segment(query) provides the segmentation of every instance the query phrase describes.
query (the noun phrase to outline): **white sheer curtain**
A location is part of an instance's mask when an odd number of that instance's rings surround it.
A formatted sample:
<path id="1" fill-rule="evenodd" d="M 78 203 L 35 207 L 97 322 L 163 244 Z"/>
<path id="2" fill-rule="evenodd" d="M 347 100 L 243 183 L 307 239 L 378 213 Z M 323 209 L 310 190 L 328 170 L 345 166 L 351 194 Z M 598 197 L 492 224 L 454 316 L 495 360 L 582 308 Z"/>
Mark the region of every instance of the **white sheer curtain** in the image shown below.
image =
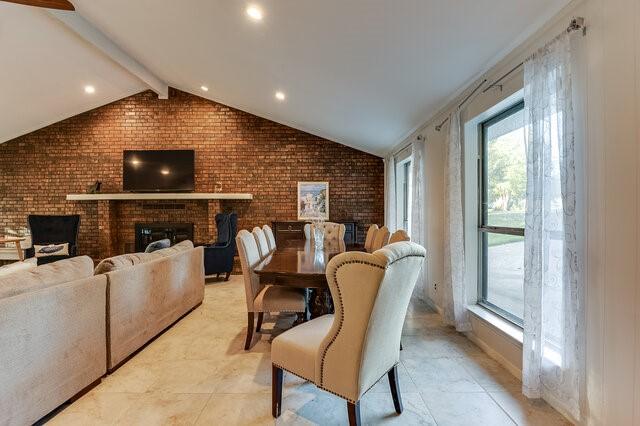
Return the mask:
<path id="1" fill-rule="evenodd" d="M 467 296 L 465 280 L 465 272 L 464 231 L 462 197 L 462 134 L 460 116 L 460 109 L 450 115 L 449 124 L 449 132 L 446 146 L 445 175 L 445 256 L 443 299 L 443 306 L 445 322 L 456 327 L 457 331 L 470 331 L 471 329 L 468 313 L 466 306 Z"/>
<path id="2" fill-rule="evenodd" d="M 525 230 L 524 298 L 523 393 L 530 398 L 543 398 L 559 409 L 579 420 L 583 395 L 582 388 L 584 370 L 584 332 L 585 322 L 583 314 L 584 287 L 581 277 L 581 251 L 576 241 L 582 241 L 577 226 L 576 191 L 576 173 L 575 148 L 572 89 L 571 49 L 569 36 L 564 34 L 543 48 L 525 63 L 525 127 L 527 150 L 527 194 Z"/>
<path id="3" fill-rule="evenodd" d="M 397 207 L 396 192 L 396 185 L 395 174 L 396 170 L 395 155 L 391 154 L 384 159 L 385 169 L 385 184 L 384 191 L 385 207 L 384 218 L 385 224 L 391 231 L 395 230 L 396 224 Z"/>
<path id="4" fill-rule="evenodd" d="M 426 202 L 425 159 L 425 142 L 423 138 L 419 138 L 411 144 L 411 200 L 410 213 L 411 217 L 409 234 L 412 242 L 419 244 L 427 248 L 425 214 Z M 422 268 L 414 290 L 413 296 L 423 300 L 427 300 L 427 262 L 425 261 Z"/>

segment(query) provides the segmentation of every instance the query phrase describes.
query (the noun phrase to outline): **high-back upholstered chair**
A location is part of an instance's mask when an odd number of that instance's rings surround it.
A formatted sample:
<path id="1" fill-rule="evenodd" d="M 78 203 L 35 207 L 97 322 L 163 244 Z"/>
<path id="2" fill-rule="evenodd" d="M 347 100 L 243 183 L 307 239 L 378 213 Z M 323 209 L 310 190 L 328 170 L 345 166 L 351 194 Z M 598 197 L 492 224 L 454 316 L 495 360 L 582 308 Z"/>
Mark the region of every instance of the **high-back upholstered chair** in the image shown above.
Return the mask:
<path id="1" fill-rule="evenodd" d="M 226 273 L 225 281 L 228 281 L 233 270 L 233 264 L 236 248 L 235 237 L 237 229 L 237 213 L 227 214 L 221 213 L 216 215 L 217 238 L 215 243 L 204 247 L 204 257 L 205 275 Z"/>
<path id="2" fill-rule="evenodd" d="M 68 243 L 69 255 L 56 255 L 44 257 L 39 257 L 37 261 L 38 265 L 49 263 L 73 257 L 77 255 L 77 240 L 79 229 L 80 219 L 80 215 L 29 215 L 27 219 L 29 227 L 31 231 L 32 243 L 35 245 L 43 245 Z M 32 247 L 26 250 L 26 257 L 30 258 L 35 256 L 35 249 Z"/>
<path id="3" fill-rule="evenodd" d="M 400 338 L 410 298 L 425 256 L 425 248 L 410 242 L 399 242 L 372 253 L 348 252 L 337 255 L 328 263 L 326 275 L 335 306 L 335 315 L 325 315 L 302 324 L 281 334 L 273 340 L 271 353 L 273 377 L 272 382 L 272 415 L 277 418 L 281 413 L 283 369 L 309 381 L 321 388 L 347 400 L 350 425 L 360 424 L 359 400 L 384 374 L 388 374 L 396 412 L 402 413 L 402 405 L 398 382 L 397 365 L 399 361 Z"/>
<path id="4" fill-rule="evenodd" d="M 241 230 L 236 237 L 236 241 L 244 278 L 248 318 L 247 335 L 245 345 L 245 350 L 249 350 L 252 340 L 255 314 L 258 313 L 256 332 L 260 332 L 264 312 L 289 312 L 304 313 L 306 308 L 304 289 L 299 289 L 282 286 L 262 285 L 253 269 L 261 260 L 254 235 L 246 230 Z"/>
<path id="5" fill-rule="evenodd" d="M 303 230 L 305 237 L 306 240 L 310 240 L 311 238 L 311 224 L 308 223 L 304 225 Z"/>
<path id="6" fill-rule="evenodd" d="M 390 236 L 389 240 L 389 244 L 391 244 L 397 242 L 406 241 L 410 241 L 410 238 L 406 231 L 402 229 L 399 229 Z"/>
<path id="7" fill-rule="evenodd" d="M 369 228 L 367 232 L 364 247 L 366 252 L 372 253 L 371 249 L 375 238 L 375 235 L 379 228 L 377 224 L 372 224 Z"/>
<path id="8" fill-rule="evenodd" d="M 276 249 L 276 243 L 272 228 L 265 224 L 262 228 L 267 240 L 269 248 L 269 251 L 272 252 Z"/>
<path id="9" fill-rule="evenodd" d="M 312 224 L 310 230 L 311 235 L 311 239 L 313 240 L 314 230 L 316 227 L 320 228 L 324 230 L 324 240 L 327 242 L 331 242 L 344 241 L 346 229 L 345 225 L 331 222 L 323 222 L 318 224 Z"/>
<path id="10" fill-rule="evenodd" d="M 373 253 L 378 250 L 388 244 L 390 235 L 390 233 L 387 227 L 383 226 L 376 232 L 374 240 L 371 249 Z"/>
<path id="11" fill-rule="evenodd" d="M 266 258 L 270 253 L 269 247 L 266 236 L 262 228 L 258 227 L 254 227 L 252 231 L 257 244 L 260 257 L 262 259 Z"/>

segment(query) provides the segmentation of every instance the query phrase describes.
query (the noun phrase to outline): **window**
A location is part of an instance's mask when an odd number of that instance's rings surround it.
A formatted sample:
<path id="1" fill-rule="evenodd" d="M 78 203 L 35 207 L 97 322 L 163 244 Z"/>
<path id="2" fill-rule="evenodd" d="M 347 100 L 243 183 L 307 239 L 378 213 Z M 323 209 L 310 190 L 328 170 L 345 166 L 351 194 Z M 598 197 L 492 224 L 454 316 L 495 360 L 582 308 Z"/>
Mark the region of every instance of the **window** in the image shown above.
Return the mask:
<path id="1" fill-rule="evenodd" d="M 526 154 L 524 124 L 524 103 L 521 102 L 480 124 L 481 138 L 480 150 L 479 209 L 479 303 L 515 323 L 522 325 L 524 306 L 523 284 L 524 278 L 524 229 L 526 190 Z"/>
<path id="2" fill-rule="evenodd" d="M 396 195 L 397 205 L 396 228 L 409 232 L 411 196 L 411 155 L 401 160 L 396 162 Z"/>

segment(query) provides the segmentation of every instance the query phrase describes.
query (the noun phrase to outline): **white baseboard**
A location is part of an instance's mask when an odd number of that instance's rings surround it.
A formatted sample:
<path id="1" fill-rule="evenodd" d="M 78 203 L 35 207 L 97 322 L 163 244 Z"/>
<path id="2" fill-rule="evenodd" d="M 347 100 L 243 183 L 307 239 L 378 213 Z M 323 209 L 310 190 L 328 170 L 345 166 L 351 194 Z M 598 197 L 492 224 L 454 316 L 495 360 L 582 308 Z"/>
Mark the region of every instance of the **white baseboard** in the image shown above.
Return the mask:
<path id="1" fill-rule="evenodd" d="M 520 380 L 522 380 L 522 372 L 520 368 L 516 366 L 507 359 L 500 353 L 493 348 L 488 344 L 479 338 L 472 332 L 468 332 L 464 334 L 474 343 L 479 347 L 493 359 L 503 366 L 513 375 Z"/>

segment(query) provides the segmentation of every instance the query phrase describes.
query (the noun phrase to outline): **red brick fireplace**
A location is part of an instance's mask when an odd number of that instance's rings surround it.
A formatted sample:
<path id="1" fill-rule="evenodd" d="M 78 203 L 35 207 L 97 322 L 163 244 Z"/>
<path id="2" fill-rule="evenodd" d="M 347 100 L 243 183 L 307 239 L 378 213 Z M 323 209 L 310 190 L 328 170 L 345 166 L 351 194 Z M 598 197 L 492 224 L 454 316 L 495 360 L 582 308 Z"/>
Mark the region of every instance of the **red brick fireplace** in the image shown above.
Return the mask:
<path id="1" fill-rule="evenodd" d="M 132 250 L 135 242 L 134 225 L 140 222 L 190 222 L 194 224 L 194 240 L 204 242 L 215 238 L 215 213 L 231 209 L 239 214 L 239 227 L 248 229 L 276 220 L 297 220 L 296 191 L 298 181 L 329 181 L 330 217 L 337 221 L 357 221 L 360 227 L 359 234 L 362 238 L 369 223 L 383 223 L 383 163 L 381 158 L 172 88 L 170 99 L 161 101 L 151 92 L 143 92 L 62 121 L 0 145 L 0 234 L 7 227 L 25 226 L 27 214 L 81 214 L 79 252 L 97 259 Z M 84 193 L 88 185 L 100 179 L 103 192 L 117 193 L 122 191 L 122 155 L 124 149 L 195 149 L 195 192 L 233 192 L 253 194 L 253 200 L 107 201 L 66 201 L 67 194 Z"/>

